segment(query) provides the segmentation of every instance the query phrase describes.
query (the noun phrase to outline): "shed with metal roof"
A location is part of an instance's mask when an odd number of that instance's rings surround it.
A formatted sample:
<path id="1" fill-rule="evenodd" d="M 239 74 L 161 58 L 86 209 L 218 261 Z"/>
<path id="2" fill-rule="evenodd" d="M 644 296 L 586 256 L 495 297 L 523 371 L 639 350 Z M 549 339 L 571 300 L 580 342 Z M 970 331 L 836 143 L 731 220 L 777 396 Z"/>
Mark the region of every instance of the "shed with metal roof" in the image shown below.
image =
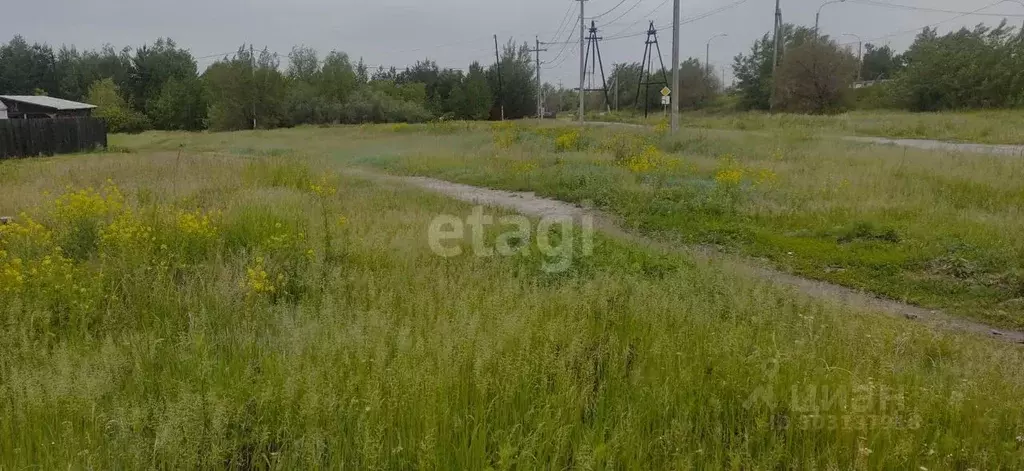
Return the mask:
<path id="1" fill-rule="evenodd" d="M 72 117 L 89 117 L 96 106 L 84 103 L 44 96 L 0 95 L 0 106 L 5 106 L 7 117 L 13 119 L 53 118 Z"/>

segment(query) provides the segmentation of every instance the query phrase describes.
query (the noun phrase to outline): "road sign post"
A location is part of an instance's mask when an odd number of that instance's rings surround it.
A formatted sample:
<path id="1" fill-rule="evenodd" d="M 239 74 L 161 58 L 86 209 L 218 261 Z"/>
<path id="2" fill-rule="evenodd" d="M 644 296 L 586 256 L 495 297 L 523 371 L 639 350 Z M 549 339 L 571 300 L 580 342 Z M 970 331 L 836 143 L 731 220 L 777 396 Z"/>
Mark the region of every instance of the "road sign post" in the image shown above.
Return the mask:
<path id="1" fill-rule="evenodd" d="M 670 88 L 666 86 L 661 90 L 662 100 L 662 104 L 664 108 L 664 113 L 667 117 L 668 111 L 668 107 L 672 104 L 672 99 L 671 94 L 672 92 Z"/>

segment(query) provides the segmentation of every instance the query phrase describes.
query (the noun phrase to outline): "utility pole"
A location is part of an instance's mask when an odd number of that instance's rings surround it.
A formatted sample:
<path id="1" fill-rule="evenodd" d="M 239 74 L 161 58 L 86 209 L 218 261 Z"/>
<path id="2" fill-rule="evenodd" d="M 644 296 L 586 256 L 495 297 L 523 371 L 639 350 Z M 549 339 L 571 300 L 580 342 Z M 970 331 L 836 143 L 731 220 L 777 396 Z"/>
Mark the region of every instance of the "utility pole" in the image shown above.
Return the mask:
<path id="1" fill-rule="evenodd" d="M 776 97 L 776 88 L 775 80 L 778 67 L 782 38 L 780 37 L 782 32 L 782 13 L 780 4 L 780 0 L 776 0 L 775 15 L 775 23 L 773 43 L 772 87 L 770 97 L 770 111 L 774 112 Z"/>
<path id="2" fill-rule="evenodd" d="M 250 44 L 250 58 L 251 72 L 253 83 L 251 88 L 252 94 L 252 129 L 255 130 L 257 129 L 256 105 L 256 90 L 255 86 L 256 82 L 255 75 L 255 62 L 254 49 L 253 44 Z"/>
<path id="3" fill-rule="evenodd" d="M 842 37 L 843 36 L 850 36 L 854 37 L 858 39 L 858 68 L 856 80 L 859 84 L 863 80 L 862 76 L 863 64 L 863 39 L 859 35 L 852 33 L 843 33 Z"/>
<path id="4" fill-rule="evenodd" d="M 680 0 L 674 0 L 673 11 L 673 36 L 672 67 L 673 83 L 672 87 L 671 104 L 672 113 L 671 122 L 671 129 L 674 133 L 679 130 L 680 123 L 679 112 L 680 80 L 680 72 L 679 68 L 680 58 L 680 17 L 681 9 Z"/>
<path id="5" fill-rule="evenodd" d="M 670 86 L 667 75 L 667 69 L 664 64 L 661 50 L 657 35 L 658 31 L 655 27 L 654 22 L 650 21 L 649 27 L 645 44 L 645 49 L 640 69 L 640 78 L 635 102 L 638 106 L 641 102 L 640 97 L 641 90 L 645 91 L 643 103 L 645 119 L 649 114 L 649 106 L 650 102 L 649 97 L 650 85 L 655 84 L 660 84 L 666 87 Z M 651 80 L 653 61 L 653 54 L 656 49 L 661 67 L 662 81 L 656 82 Z M 646 82 L 643 78 L 646 69 Z"/>
<path id="6" fill-rule="evenodd" d="M 613 67 L 613 71 L 616 75 L 613 77 L 614 87 L 614 110 L 617 111 L 619 110 L 619 73 L 617 67 Z"/>
<path id="7" fill-rule="evenodd" d="M 584 114 L 585 112 L 585 80 L 586 68 L 585 45 L 585 24 L 584 7 L 586 0 L 576 0 L 580 2 L 580 32 L 579 39 L 580 61 L 579 94 L 579 121 L 582 126 L 585 122 Z"/>
<path id="8" fill-rule="evenodd" d="M 541 81 L 541 71 L 540 52 L 546 52 L 548 49 L 540 49 L 541 44 L 538 37 L 535 36 L 536 46 L 534 50 L 536 53 L 536 68 L 537 100 L 537 116 L 538 120 L 542 120 L 544 116 L 543 109 L 542 82 Z"/>
<path id="9" fill-rule="evenodd" d="M 501 63 L 498 46 L 497 36 L 495 33 L 494 38 L 496 63 L 495 67 L 497 72 L 499 85 L 500 115 L 501 121 L 505 121 L 505 99 L 503 91 L 503 81 L 501 71 Z"/>
<path id="10" fill-rule="evenodd" d="M 590 86 L 586 87 L 586 92 L 601 91 L 604 97 L 604 106 L 607 110 L 611 105 L 611 100 L 608 92 L 607 79 L 604 72 L 603 63 L 599 44 L 602 38 L 597 35 L 598 30 L 596 26 L 596 22 L 592 21 L 587 40 L 587 44 L 584 65 L 584 70 L 589 64 L 590 68 Z M 598 70 L 599 65 L 602 81 L 602 88 L 598 89 L 593 87 L 593 80 Z M 593 50 L 593 56 L 590 55 Z"/>

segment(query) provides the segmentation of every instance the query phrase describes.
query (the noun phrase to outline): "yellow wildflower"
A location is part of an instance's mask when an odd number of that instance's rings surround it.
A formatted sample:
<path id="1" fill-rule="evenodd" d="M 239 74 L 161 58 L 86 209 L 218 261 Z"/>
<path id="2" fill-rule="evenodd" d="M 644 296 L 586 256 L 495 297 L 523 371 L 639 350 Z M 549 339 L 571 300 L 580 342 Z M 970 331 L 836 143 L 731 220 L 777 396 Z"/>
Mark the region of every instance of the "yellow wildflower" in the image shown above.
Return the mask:
<path id="1" fill-rule="evenodd" d="M 583 137 L 580 131 L 576 130 L 572 130 L 558 136 L 555 140 L 556 151 L 559 152 L 578 151 L 583 150 Z"/>

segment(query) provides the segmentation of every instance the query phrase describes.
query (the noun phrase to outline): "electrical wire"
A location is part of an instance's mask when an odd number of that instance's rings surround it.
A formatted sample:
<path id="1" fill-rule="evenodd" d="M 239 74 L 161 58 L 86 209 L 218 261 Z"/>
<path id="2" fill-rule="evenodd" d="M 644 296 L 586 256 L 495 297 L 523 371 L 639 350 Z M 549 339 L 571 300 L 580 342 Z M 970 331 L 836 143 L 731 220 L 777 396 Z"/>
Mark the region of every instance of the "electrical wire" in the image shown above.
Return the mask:
<path id="1" fill-rule="evenodd" d="M 890 3 L 874 0 L 848 0 L 852 3 L 874 6 L 915 11 L 954 14 L 982 16 L 1003 17 L 1024 17 L 1024 14 L 1009 14 L 989 13 L 969 12 L 949 10 L 900 4 Z"/>
<path id="2" fill-rule="evenodd" d="M 568 20 L 574 8 L 574 4 L 570 4 L 565 13 L 559 27 L 556 31 L 552 38 L 551 43 L 555 42 L 561 35 L 563 30 L 568 24 Z"/>
<path id="3" fill-rule="evenodd" d="M 669 3 L 670 0 L 663 0 L 662 2 L 644 16 L 637 20 L 632 23 L 621 30 L 617 33 L 610 36 L 615 36 L 620 35 L 625 32 L 631 29 L 638 24 L 643 21 L 647 19 L 656 13 L 656 12 Z M 625 12 L 624 14 L 612 21 L 606 24 L 606 26 L 614 23 L 620 19 L 625 16 Z"/>
<path id="4" fill-rule="evenodd" d="M 933 28 L 956 20 L 968 16 L 977 14 L 982 11 L 996 6 L 1006 2 L 1004 0 L 1000 0 L 975 10 L 961 13 L 951 18 L 932 24 L 909 30 L 905 30 L 892 33 L 886 35 L 868 39 L 863 41 L 865 44 L 913 33 L 917 33 L 925 28 Z M 857 44 L 862 41 L 856 41 L 858 42 L 841 43 L 838 45 L 843 46 Z"/>
<path id="5" fill-rule="evenodd" d="M 559 61 L 559 58 L 561 58 L 567 48 L 569 44 L 573 44 L 575 42 L 565 41 L 560 43 L 563 45 L 554 58 L 551 62 Z M 560 39 L 561 32 L 555 36 L 553 41 L 545 44 L 559 44 L 558 40 Z M 570 8 L 567 12 L 566 18 L 570 18 L 568 14 L 572 9 L 570 5 Z M 563 19 L 563 26 L 560 30 L 564 28 L 564 26 L 568 24 Z M 566 30 L 571 34 L 574 29 L 570 28 Z M 563 58 L 561 62 L 558 63 L 561 64 L 564 60 Z"/>
<path id="6" fill-rule="evenodd" d="M 735 2 L 701 14 L 686 18 L 680 20 L 680 25 L 690 24 L 718 14 L 736 7 L 748 2 L 750 0 L 739 0 Z M 646 35 L 649 32 L 643 31 L 645 32 L 615 35 L 605 38 L 606 41 L 625 39 Z M 656 32 L 661 32 L 672 27 L 671 23 L 655 28 Z"/>
<path id="7" fill-rule="evenodd" d="M 620 15 L 614 19 L 609 21 L 610 22 L 605 23 L 605 26 L 613 25 L 616 22 L 620 20 L 626 16 L 642 4 L 644 0 L 638 0 L 634 5 L 625 11 Z M 669 0 L 665 0 L 666 2 Z"/>
<path id="8" fill-rule="evenodd" d="M 620 2 L 610 9 L 598 15 L 588 18 L 594 20 L 601 18 L 613 12 L 624 4 L 627 0 L 621 0 Z M 639 0 L 638 4 L 643 1 Z"/>

